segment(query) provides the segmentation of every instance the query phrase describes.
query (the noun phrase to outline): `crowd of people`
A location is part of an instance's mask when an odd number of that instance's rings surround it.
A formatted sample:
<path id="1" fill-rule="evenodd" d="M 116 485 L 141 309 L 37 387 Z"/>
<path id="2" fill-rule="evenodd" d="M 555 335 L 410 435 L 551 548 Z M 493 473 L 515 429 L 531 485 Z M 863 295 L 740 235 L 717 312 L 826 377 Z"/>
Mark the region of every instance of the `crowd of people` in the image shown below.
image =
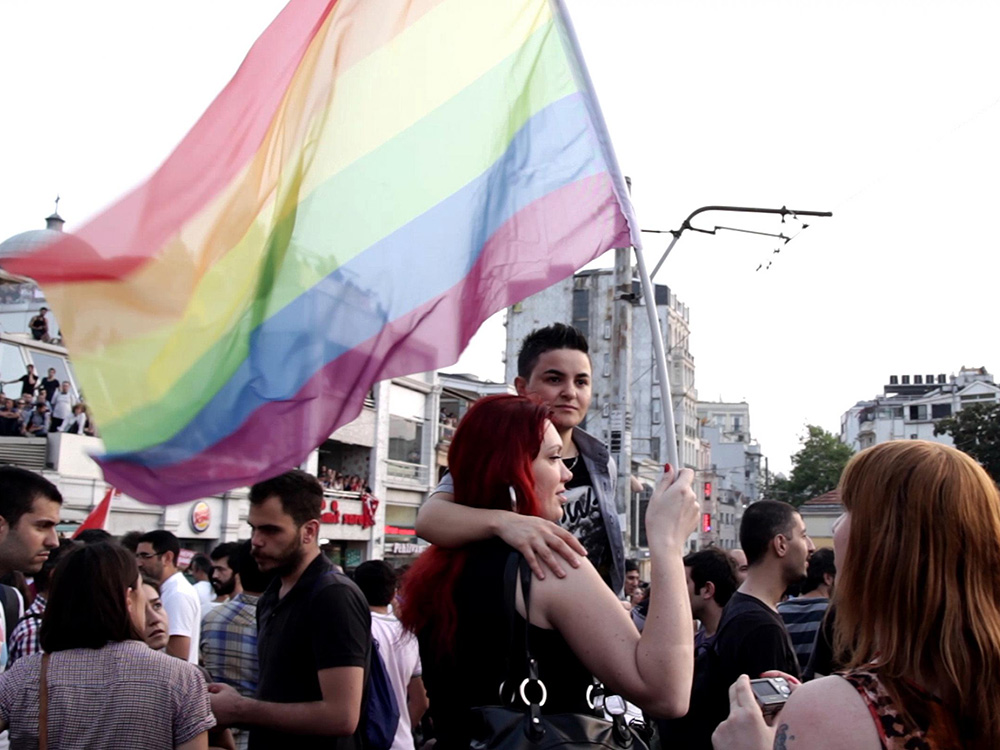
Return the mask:
<path id="1" fill-rule="evenodd" d="M 26 373 L 22 377 L 6 381 L 0 381 L 0 386 L 16 383 L 21 383 L 21 395 L 17 398 L 2 397 L 0 412 L 0 436 L 44 437 L 48 434 L 57 432 L 95 436 L 96 430 L 85 404 L 74 395 L 70 381 L 59 381 L 54 368 L 50 368 L 43 379 L 38 376 L 33 365 L 28 365 Z"/>
<path id="2" fill-rule="evenodd" d="M 363 479 L 357 475 L 349 475 L 341 472 L 328 466 L 321 466 L 319 470 L 319 481 L 324 488 L 330 490 L 362 493 L 365 489 L 365 484 Z"/>
<path id="3" fill-rule="evenodd" d="M 651 495 L 645 519 L 650 551 L 647 582 L 626 559 L 613 495 L 617 473 L 605 446 L 579 428 L 589 405 L 590 363 L 583 335 L 568 326 L 551 326 L 527 337 L 518 360 L 517 394 L 479 399 L 458 424 L 449 451 L 449 472 L 418 514 L 418 533 L 434 543 L 400 578 L 388 563 L 370 560 L 346 576 L 320 552 L 322 483 L 297 469 L 250 487 L 249 541 L 221 544 L 180 571 L 180 541 L 169 531 L 132 532 L 119 539 L 92 529 L 71 542 L 56 538 L 62 496 L 45 478 L 22 469 L 0 466 L 0 576 L 18 571 L 31 577 L 27 601 L 0 587 L 0 628 L 9 649 L 0 652 L 0 727 L 9 729 L 11 746 L 62 748 L 373 748 L 372 728 L 391 716 L 386 750 L 501 746 L 493 707 L 515 717 L 506 747 L 531 747 L 548 724 L 579 733 L 609 726 L 605 746 L 761 750 L 772 748 L 983 750 L 1000 746 L 1000 714 L 994 710 L 1000 662 L 1000 492 L 978 463 L 951 447 L 919 441 L 885 442 L 856 455 L 839 484 L 845 512 L 834 531 L 834 550 L 815 549 L 802 518 L 791 505 L 762 499 L 743 512 L 739 551 L 685 551 L 700 514 L 691 471 L 668 466 Z M 765 718 L 759 698 L 778 684 L 790 693 L 782 710 Z M 395 712 L 385 710 L 382 687 L 392 693 Z"/>

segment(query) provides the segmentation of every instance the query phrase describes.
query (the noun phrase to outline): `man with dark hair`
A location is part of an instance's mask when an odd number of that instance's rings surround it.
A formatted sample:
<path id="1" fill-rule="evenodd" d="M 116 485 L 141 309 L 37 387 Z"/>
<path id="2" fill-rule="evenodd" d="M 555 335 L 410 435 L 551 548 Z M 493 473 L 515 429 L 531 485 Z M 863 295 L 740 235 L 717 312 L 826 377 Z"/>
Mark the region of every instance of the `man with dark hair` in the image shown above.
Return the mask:
<path id="1" fill-rule="evenodd" d="M 165 530 L 155 530 L 143 534 L 139 539 L 135 555 L 141 572 L 160 582 L 161 586 L 161 600 L 168 616 L 169 638 L 166 653 L 197 665 L 198 659 L 201 613 L 200 600 L 194 588 L 177 568 L 180 551 L 179 541 L 175 535 Z"/>
<path id="2" fill-rule="evenodd" d="M 418 536 L 445 547 L 455 547 L 496 536 L 522 552 L 539 579 L 544 577 L 543 564 L 559 576 L 565 575 L 558 559 L 559 555 L 575 567 L 579 562 L 577 555 L 585 552 L 600 575 L 620 598 L 624 592 L 625 566 L 624 542 L 615 496 L 617 472 L 607 446 L 578 426 L 585 420 L 591 401 L 591 366 L 586 338 L 574 327 L 557 324 L 531 332 L 524 340 L 518 358 L 518 373 L 514 385 L 519 395 L 537 398 L 552 408 L 551 419 L 563 441 L 561 457 L 574 476 L 566 484 L 567 490 L 561 527 L 546 520 L 505 511 L 472 508 L 454 503 L 451 475 L 446 475 L 419 512 L 417 522 Z"/>
<path id="3" fill-rule="evenodd" d="M 763 499 L 744 510 L 740 531 L 740 543 L 748 562 L 747 577 L 730 599 L 723 611 L 714 642 L 696 660 L 691 707 L 684 726 L 690 733 L 679 746 L 708 750 L 712 748 L 711 735 L 728 714 L 730 704 L 727 690 L 742 673 L 754 680 L 766 672 L 777 670 L 798 678 L 801 672 L 790 638 L 776 607 L 787 587 L 805 578 L 810 555 L 815 549 L 801 517 L 790 504 Z"/>
<path id="4" fill-rule="evenodd" d="M 384 662 L 400 711 L 400 717 L 391 750 L 414 750 L 412 727 L 418 725 L 428 706 L 426 691 L 423 684 L 418 642 L 414 635 L 404 630 L 397 618 L 388 609 L 397 591 L 397 575 L 392 566 L 382 560 L 373 560 L 362 563 L 355 571 L 354 579 L 368 601 L 372 619 L 372 637 Z"/>
<path id="5" fill-rule="evenodd" d="M 112 535 L 103 529 L 97 528 L 86 529 L 75 536 L 73 540 L 85 545 L 113 541 Z"/>
<path id="6" fill-rule="evenodd" d="M 129 550 L 134 554 L 136 552 L 139 540 L 143 536 L 144 532 L 135 530 L 124 533 L 119 539 L 119 544 Z"/>
<path id="7" fill-rule="evenodd" d="M 60 382 L 56 374 L 56 368 L 48 368 L 47 375 L 40 382 L 40 388 L 46 395 L 47 400 L 51 403 L 54 395 L 60 386 Z"/>
<path id="8" fill-rule="evenodd" d="M 48 591 L 52 573 L 61 558 L 69 551 L 81 545 L 75 540 L 63 539 L 58 546 L 50 555 L 33 579 L 36 591 L 36 595 L 31 605 L 25 612 L 24 616 L 12 630 L 9 640 L 10 653 L 8 667 L 18 659 L 40 651 L 38 636 L 42 617 L 46 607 Z"/>
<path id="9" fill-rule="evenodd" d="M 641 580 L 638 563 L 634 560 L 629 559 L 625 561 L 624 597 L 628 601 L 635 605 L 638 601 L 637 597 L 641 598 L 642 593 L 641 588 Z"/>
<path id="10" fill-rule="evenodd" d="M 202 553 L 198 553 L 193 556 L 188 567 L 188 572 L 194 580 L 194 589 L 199 598 L 201 617 L 203 618 L 213 605 L 214 591 L 211 581 L 213 565 L 208 556 Z"/>
<path id="11" fill-rule="evenodd" d="M 696 656 L 711 645 L 714 640 L 724 608 L 737 588 L 736 574 L 732 560 L 724 551 L 716 548 L 711 548 L 688 554 L 683 560 L 687 581 L 693 617 L 702 623 L 695 635 L 695 649 Z"/>
<path id="12" fill-rule="evenodd" d="M 316 478 L 302 471 L 296 469 L 251 487 L 249 521 L 252 531 L 252 553 L 261 570 L 277 575 L 258 601 L 257 617 L 258 629 L 259 680 L 255 699 L 244 697 L 229 685 L 211 684 L 213 712 L 222 725 L 250 725 L 250 746 L 255 749 L 295 747 L 300 750 L 315 748 L 360 748 L 363 736 L 361 715 L 371 648 L 371 619 L 366 602 L 356 584 L 334 570 L 319 548 L 320 514 L 324 491 Z"/>
<path id="13" fill-rule="evenodd" d="M 250 541 L 239 543 L 224 543 L 211 552 L 214 561 L 225 559 L 231 571 L 234 594 L 232 598 L 209 611 L 202 622 L 200 649 L 202 664 L 215 682 L 230 685 L 243 696 L 252 698 L 256 694 L 259 674 L 257 627 L 256 613 L 259 598 L 275 576 L 262 573 L 252 556 Z M 233 735 L 239 750 L 248 746 L 249 734 L 245 729 L 233 728 Z M 224 553 L 224 558 L 215 558 L 217 553 Z"/>
<path id="14" fill-rule="evenodd" d="M 227 542 L 217 546 L 211 551 L 210 556 L 212 564 L 211 573 L 211 584 L 216 595 L 215 602 L 225 602 L 235 597 L 241 592 L 240 581 L 235 569 L 236 557 L 242 545 L 238 542 Z"/>
<path id="15" fill-rule="evenodd" d="M 16 571 L 30 575 L 38 573 L 59 543 L 56 531 L 63 499 L 57 487 L 39 474 L 15 466 L 0 466 L 0 576 Z M 7 655 L 6 641 L 24 612 L 24 604 L 19 593 L 10 586 L 0 586 L 0 661 L 0 673 L 7 667 Z"/>
<path id="16" fill-rule="evenodd" d="M 805 670 L 812 654 L 817 634 L 830 602 L 836 574 L 833 549 L 822 548 L 815 551 L 809 558 L 807 577 L 802 585 L 802 595 L 778 604 L 777 609 L 783 619 L 792 641 L 801 668 Z"/>

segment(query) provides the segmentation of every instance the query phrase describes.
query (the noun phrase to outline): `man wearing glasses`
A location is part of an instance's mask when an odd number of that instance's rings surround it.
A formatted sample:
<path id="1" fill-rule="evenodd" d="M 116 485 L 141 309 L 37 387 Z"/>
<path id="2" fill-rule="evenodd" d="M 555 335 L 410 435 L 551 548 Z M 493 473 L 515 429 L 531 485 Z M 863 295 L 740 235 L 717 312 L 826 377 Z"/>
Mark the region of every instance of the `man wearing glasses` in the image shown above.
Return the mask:
<path id="1" fill-rule="evenodd" d="M 201 605 L 195 589 L 177 568 L 177 561 L 180 551 L 179 541 L 173 533 L 162 530 L 153 530 L 139 537 L 136 553 L 140 572 L 161 582 L 161 600 L 167 612 L 169 621 L 169 638 L 166 650 L 168 654 L 197 664 L 200 639 L 200 623 Z"/>

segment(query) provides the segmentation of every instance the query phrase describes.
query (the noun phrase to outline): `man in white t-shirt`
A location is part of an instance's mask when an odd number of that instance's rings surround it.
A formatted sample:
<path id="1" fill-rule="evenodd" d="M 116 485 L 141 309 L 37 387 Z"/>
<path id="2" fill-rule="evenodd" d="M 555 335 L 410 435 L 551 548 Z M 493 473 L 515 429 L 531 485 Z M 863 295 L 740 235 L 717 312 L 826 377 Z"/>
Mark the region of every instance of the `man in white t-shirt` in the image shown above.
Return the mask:
<path id="1" fill-rule="evenodd" d="M 199 599 L 202 619 L 214 605 L 215 593 L 211 582 L 212 570 L 212 563 L 207 555 L 200 553 L 193 556 L 188 568 L 188 572 L 194 580 L 193 587 Z"/>
<path id="2" fill-rule="evenodd" d="M 355 582 L 366 597 L 371 611 L 371 627 L 373 639 L 378 642 L 378 648 L 394 691 L 400 711 L 400 719 L 391 750 L 414 750 L 412 727 L 418 724 L 428 706 L 428 701 L 421 675 L 421 666 L 417 639 L 410 633 L 405 631 L 395 616 L 390 613 L 389 606 L 396 592 L 397 576 L 392 567 L 382 559 L 363 562 L 354 573 Z"/>
<path id="3" fill-rule="evenodd" d="M 141 572 L 161 582 L 161 600 L 169 618 L 169 638 L 166 650 L 168 654 L 197 665 L 200 639 L 201 603 L 194 588 L 177 568 L 177 561 L 180 551 L 180 544 L 175 535 L 165 530 L 154 530 L 139 537 L 136 555 Z"/>

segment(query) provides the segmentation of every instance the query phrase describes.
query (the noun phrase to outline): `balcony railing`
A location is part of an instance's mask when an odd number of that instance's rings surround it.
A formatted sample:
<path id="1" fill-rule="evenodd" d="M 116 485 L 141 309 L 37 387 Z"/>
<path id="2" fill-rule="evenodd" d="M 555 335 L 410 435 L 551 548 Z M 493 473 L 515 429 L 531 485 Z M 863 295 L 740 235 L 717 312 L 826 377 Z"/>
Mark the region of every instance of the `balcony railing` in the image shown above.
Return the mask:
<path id="1" fill-rule="evenodd" d="M 387 459 L 386 462 L 388 478 L 395 480 L 417 485 L 427 485 L 429 474 L 429 470 L 427 466 L 422 464 L 417 464 L 395 460 Z"/>

